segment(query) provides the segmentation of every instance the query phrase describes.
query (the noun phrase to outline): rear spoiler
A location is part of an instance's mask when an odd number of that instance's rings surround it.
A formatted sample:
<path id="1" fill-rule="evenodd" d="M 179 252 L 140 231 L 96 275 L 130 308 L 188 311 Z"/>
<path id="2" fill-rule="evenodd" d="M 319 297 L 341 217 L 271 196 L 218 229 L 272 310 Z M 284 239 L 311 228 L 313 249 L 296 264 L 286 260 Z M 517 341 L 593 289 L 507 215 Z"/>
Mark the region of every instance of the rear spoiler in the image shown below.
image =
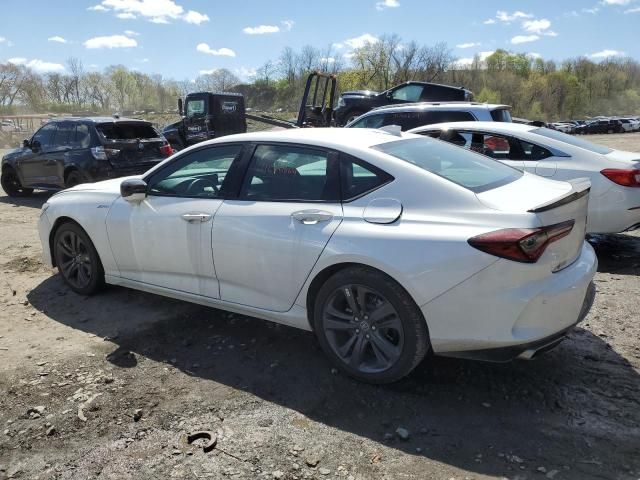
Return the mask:
<path id="1" fill-rule="evenodd" d="M 537 206 L 527 211 L 531 213 L 538 213 L 551 210 L 558 207 L 565 205 L 589 194 L 591 183 L 588 178 L 578 178 L 568 181 L 572 187 L 570 191 L 561 197 L 542 204 Z"/>

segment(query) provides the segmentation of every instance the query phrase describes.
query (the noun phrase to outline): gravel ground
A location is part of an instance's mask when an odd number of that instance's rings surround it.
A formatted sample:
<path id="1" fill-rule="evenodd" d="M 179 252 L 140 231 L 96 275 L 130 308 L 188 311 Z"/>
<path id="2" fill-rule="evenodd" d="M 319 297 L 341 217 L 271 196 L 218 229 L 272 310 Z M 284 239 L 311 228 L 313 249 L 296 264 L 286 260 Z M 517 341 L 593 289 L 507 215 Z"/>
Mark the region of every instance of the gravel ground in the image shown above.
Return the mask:
<path id="1" fill-rule="evenodd" d="M 0 478 L 40 479 L 207 478 L 280 479 L 331 478 L 358 479 L 640 479 L 640 334 L 638 306 L 640 291 L 640 234 L 598 236 L 591 239 L 600 259 L 595 306 L 585 321 L 556 349 L 531 362 L 492 364 L 431 357 L 408 378 L 389 387 L 359 384 L 333 371 L 311 334 L 245 317 L 113 286 L 94 298 L 72 294 L 54 273 L 42 265 L 35 223 L 46 194 L 16 201 L 0 193 Z M 640 134 L 589 136 L 591 140 L 640 152 Z M 209 452 L 186 442 L 186 434 L 199 430 L 213 431 L 218 444 Z"/>

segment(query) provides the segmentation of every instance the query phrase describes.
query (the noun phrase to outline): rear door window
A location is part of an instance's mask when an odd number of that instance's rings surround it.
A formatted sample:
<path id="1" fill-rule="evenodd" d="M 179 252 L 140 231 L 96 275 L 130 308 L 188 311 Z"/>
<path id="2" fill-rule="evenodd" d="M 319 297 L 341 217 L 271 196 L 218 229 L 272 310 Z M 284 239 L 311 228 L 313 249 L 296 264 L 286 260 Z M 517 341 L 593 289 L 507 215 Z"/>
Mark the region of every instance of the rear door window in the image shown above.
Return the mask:
<path id="1" fill-rule="evenodd" d="M 313 201 L 338 202 L 340 198 L 339 171 L 339 162 L 337 156 L 330 156 L 326 150 L 284 145 L 259 145 L 255 150 L 245 178 L 240 197 L 245 200 L 264 201 L 298 201 L 302 202 Z"/>
<path id="2" fill-rule="evenodd" d="M 434 111 L 430 113 L 430 123 L 443 123 L 454 122 L 471 121 L 475 121 L 476 119 L 472 114 L 468 112 L 458 111 Z"/>
<path id="3" fill-rule="evenodd" d="M 400 87 L 393 91 L 392 98 L 397 101 L 412 102 L 417 102 L 420 100 L 424 86 L 420 85 L 411 84 Z"/>
<path id="4" fill-rule="evenodd" d="M 145 123 L 136 123 L 116 122 L 112 123 L 99 124 L 97 127 L 98 132 L 108 140 L 126 140 L 149 139 L 154 139 L 159 138 L 158 133 L 152 125 Z"/>
<path id="5" fill-rule="evenodd" d="M 91 140 L 90 133 L 88 125 L 84 124 L 76 124 L 76 133 L 74 142 L 72 146 L 79 149 L 86 148 L 90 147 Z"/>
<path id="6" fill-rule="evenodd" d="M 365 117 L 355 122 L 354 124 L 350 125 L 350 128 L 379 128 L 385 125 L 384 120 L 385 122 L 385 115 L 381 114 L 373 114 Z"/>
<path id="7" fill-rule="evenodd" d="M 475 154 L 427 137 L 393 141 L 372 147 L 374 149 L 408 162 L 431 173 L 435 174 L 467 189 L 477 193 L 492 189 L 513 182 L 522 176 L 523 172 L 499 162 L 495 161 L 484 156 Z"/>

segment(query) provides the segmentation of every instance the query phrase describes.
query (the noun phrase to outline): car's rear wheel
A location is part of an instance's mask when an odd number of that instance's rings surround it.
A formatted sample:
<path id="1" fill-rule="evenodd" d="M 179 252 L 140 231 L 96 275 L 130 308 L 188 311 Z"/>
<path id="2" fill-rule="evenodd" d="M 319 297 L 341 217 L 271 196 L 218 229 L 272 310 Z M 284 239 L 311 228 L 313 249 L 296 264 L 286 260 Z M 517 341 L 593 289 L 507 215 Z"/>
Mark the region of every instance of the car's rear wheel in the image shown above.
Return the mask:
<path id="1" fill-rule="evenodd" d="M 83 183 L 86 183 L 87 181 L 81 173 L 80 171 L 76 170 L 72 170 L 65 176 L 65 187 L 70 188 Z"/>
<path id="2" fill-rule="evenodd" d="M 389 383 L 399 380 L 413 370 L 424 357 L 430 346 L 426 323 L 420 310 L 407 292 L 396 282 L 381 272 L 364 267 L 349 267 L 331 276 L 320 289 L 316 298 L 314 312 L 314 328 L 321 346 L 335 365 L 349 375 L 359 380 L 371 383 Z"/>
<path id="3" fill-rule="evenodd" d="M 0 183 L 3 189 L 7 195 L 11 197 L 28 196 L 32 194 L 34 190 L 30 188 L 23 187 L 16 172 L 13 168 L 7 167 L 2 172 L 0 179 Z"/>
<path id="4" fill-rule="evenodd" d="M 65 283 L 74 291 L 80 294 L 87 295 L 97 292 L 104 284 L 104 271 L 98 254 L 92 242 L 84 230 L 76 224 L 69 222 L 60 226 L 55 233 L 53 247 L 56 264 Z"/>

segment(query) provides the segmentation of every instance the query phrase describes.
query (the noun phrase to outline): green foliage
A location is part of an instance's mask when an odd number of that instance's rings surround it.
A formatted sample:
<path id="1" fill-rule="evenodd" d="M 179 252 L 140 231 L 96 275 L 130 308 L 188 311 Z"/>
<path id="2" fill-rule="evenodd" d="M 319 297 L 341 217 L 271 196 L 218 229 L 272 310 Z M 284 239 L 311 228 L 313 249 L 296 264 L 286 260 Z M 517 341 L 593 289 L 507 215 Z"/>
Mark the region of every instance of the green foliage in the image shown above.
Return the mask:
<path id="1" fill-rule="evenodd" d="M 500 92 L 492 90 L 486 87 L 483 87 L 479 94 L 474 99 L 480 102 L 492 103 L 497 104 L 501 102 L 500 97 Z"/>

